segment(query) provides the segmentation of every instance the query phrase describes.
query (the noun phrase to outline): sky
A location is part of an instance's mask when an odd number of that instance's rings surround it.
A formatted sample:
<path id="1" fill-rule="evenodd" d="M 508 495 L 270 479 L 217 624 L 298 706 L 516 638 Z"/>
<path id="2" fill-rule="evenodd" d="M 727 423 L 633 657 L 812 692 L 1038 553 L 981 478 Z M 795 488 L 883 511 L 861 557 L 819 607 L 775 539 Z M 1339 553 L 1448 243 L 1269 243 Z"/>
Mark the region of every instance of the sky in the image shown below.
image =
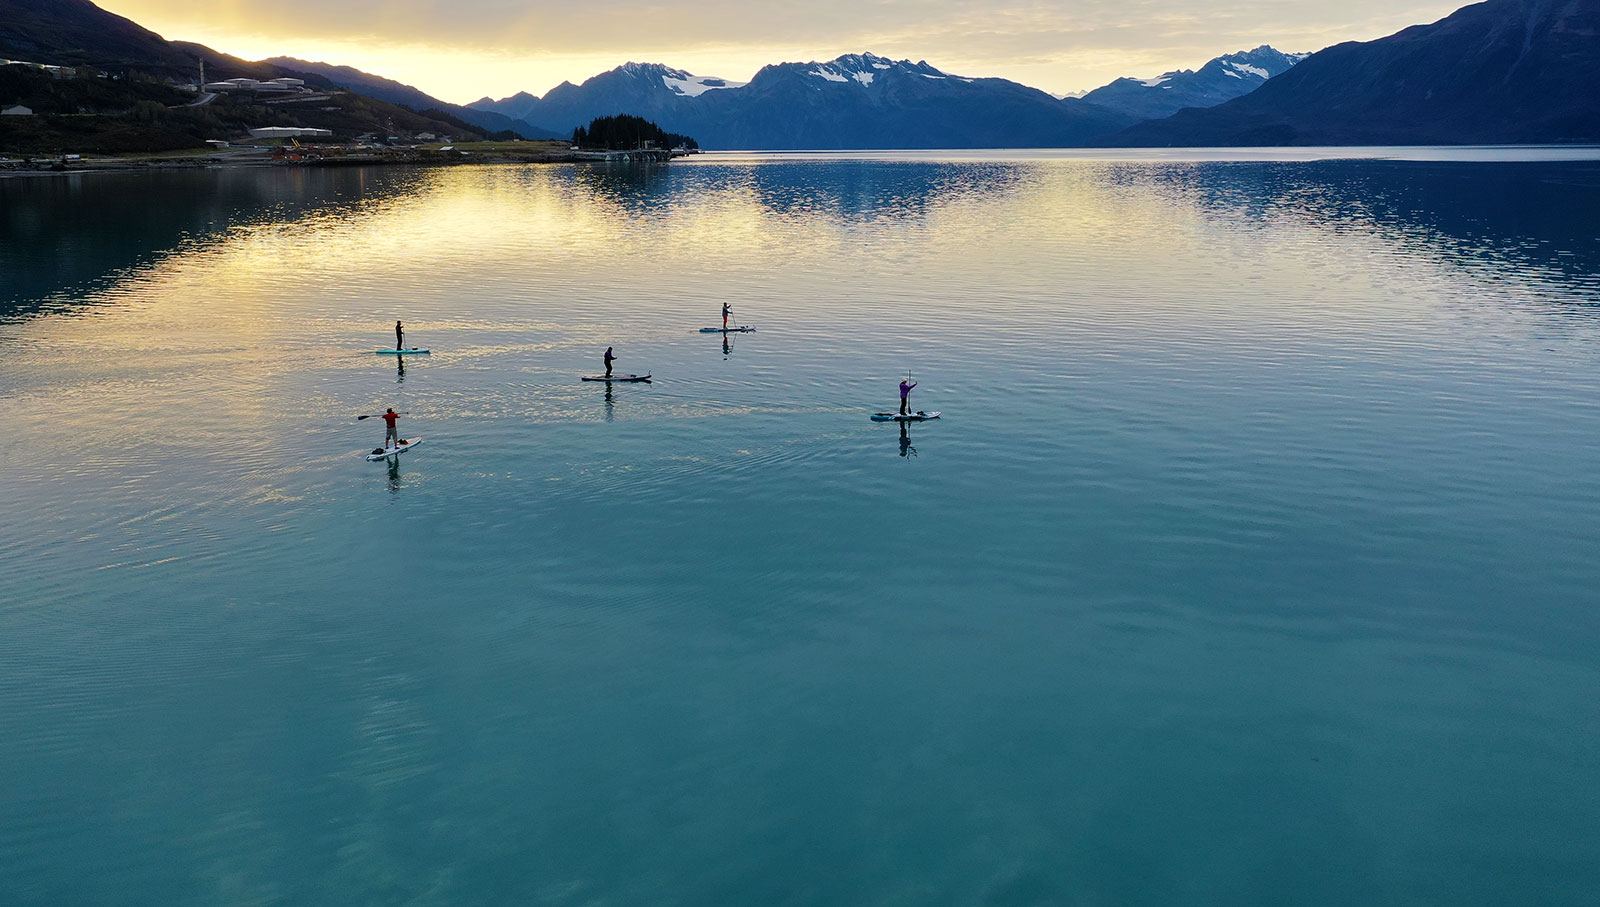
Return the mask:
<path id="1" fill-rule="evenodd" d="M 1443 17 L 1465 1 L 1389 0 L 1006 0 L 713 0 L 668 5 L 658 0 L 565 0 L 205 0 L 98 0 L 99 5 L 172 39 L 196 41 L 249 60 L 281 55 L 348 65 L 410 84 L 446 101 L 462 103 L 524 91 L 541 94 L 563 81 L 578 82 L 628 61 L 663 63 L 695 73 L 744 81 L 767 63 L 832 59 L 840 54 L 868 52 L 926 62 L 959 75 L 1008 78 L 1058 95 L 1090 89 L 1122 76 L 1151 77 L 1172 69 L 1197 67 L 1213 56 L 1266 44 L 1288 52 L 1314 51 L 1345 40 L 1367 40 Z"/>

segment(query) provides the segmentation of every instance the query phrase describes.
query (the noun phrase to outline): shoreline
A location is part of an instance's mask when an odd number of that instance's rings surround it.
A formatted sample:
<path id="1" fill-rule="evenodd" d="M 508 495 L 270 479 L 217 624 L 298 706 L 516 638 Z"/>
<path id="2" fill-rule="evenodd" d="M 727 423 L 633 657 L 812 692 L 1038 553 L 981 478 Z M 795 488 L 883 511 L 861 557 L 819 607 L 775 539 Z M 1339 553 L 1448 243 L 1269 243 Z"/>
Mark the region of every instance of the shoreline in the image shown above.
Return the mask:
<path id="1" fill-rule="evenodd" d="M 1316 162 L 1346 160 L 1378 160 L 1419 163 L 1590 163 L 1600 161 L 1600 145 L 1437 145 L 1433 146 L 1246 146 L 1219 148 L 1034 149 L 968 149 L 715 151 L 702 153 L 724 160 L 991 160 L 997 153 L 1016 161 L 1055 159 L 1147 163 L 1197 162 L 1228 163 Z M 294 167 L 515 165 L 581 163 L 640 163 L 635 152 L 576 152 L 569 150 L 498 149 L 447 156 L 434 149 L 387 154 L 335 156 L 308 160 L 273 160 L 272 149 L 257 147 L 232 153 L 111 157 L 79 160 L 58 171 L 51 162 L 25 170 L 20 160 L 0 160 L 0 179 L 67 176 L 90 173 L 122 173 L 164 170 Z M 663 162 L 682 155 L 658 153 L 651 159 Z"/>
<path id="2" fill-rule="evenodd" d="M 0 161 L 0 179 L 67 176 L 90 173 L 122 173 L 161 170 L 350 167 L 367 166 L 403 166 L 444 167 L 470 165 L 498 165 L 590 163 L 664 163 L 679 155 L 663 151 L 580 151 L 545 148 L 541 150 L 497 147 L 487 151 L 422 149 L 308 157 L 297 159 L 275 156 L 279 150 L 256 146 L 230 153 L 171 155 L 154 154 L 123 157 L 90 158 L 64 163 L 59 156 L 28 166 L 20 160 Z"/>

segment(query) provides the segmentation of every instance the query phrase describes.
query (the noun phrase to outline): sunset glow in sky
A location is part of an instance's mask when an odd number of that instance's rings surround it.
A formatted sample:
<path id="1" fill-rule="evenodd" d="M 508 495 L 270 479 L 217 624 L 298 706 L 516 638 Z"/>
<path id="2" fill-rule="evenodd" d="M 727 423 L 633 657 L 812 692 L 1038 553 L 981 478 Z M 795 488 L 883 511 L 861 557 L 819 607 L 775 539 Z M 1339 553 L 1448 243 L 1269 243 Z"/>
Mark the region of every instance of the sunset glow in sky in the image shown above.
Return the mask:
<path id="1" fill-rule="evenodd" d="M 715 0 L 673 6 L 649 0 L 612 0 L 604 4 L 518 0 L 280 0 L 268 4 L 238 0 L 100 0 L 99 5 L 174 40 L 192 40 L 250 60 L 281 55 L 348 65 L 414 85 L 445 100 L 459 103 L 527 91 L 540 94 L 564 80 L 577 82 L 627 61 L 661 62 L 699 74 L 745 80 L 765 63 L 830 59 L 841 54 L 866 52 L 927 62 L 960 75 L 1005 77 L 1058 94 L 1093 88 L 1120 76 L 1152 76 L 1171 69 L 1197 67 L 1210 57 L 1267 43 L 1286 51 L 1312 51 L 1346 40 L 1366 40 L 1445 16 L 1461 2 L 1354 0 L 1236 0 L 1220 5 L 1181 0 L 818 0 L 806 3 Z"/>

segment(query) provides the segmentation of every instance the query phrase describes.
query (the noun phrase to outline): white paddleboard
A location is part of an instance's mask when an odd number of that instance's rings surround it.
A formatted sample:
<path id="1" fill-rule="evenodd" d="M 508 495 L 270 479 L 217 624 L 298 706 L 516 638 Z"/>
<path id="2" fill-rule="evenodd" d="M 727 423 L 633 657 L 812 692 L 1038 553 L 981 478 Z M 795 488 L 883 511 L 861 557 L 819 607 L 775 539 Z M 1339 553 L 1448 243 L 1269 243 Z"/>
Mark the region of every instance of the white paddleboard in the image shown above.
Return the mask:
<path id="1" fill-rule="evenodd" d="M 382 460 L 409 449 L 421 443 L 423 439 L 418 438 L 403 441 L 398 445 L 375 450 L 364 455 L 368 461 L 375 461 Z"/>
<path id="2" fill-rule="evenodd" d="M 585 376 L 580 379 L 584 381 L 607 382 L 649 382 L 653 377 L 649 374 L 641 376 L 637 375 L 617 375 L 609 377 L 605 376 Z"/>
<path id="3" fill-rule="evenodd" d="M 938 419 L 942 413 L 938 411 L 928 412 L 921 411 L 910 414 L 886 413 L 873 413 L 870 418 L 874 421 L 920 421 Z"/>
<path id="4" fill-rule="evenodd" d="M 430 354 L 430 350 L 426 348 L 407 348 L 405 349 L 384 349 L 376 350 L 375 353 L 379 355 L 423 355 Z"/>
<path id="5" fill-rule="evenodd" d="M 752 326 L 740 326 L 725 328 L 711 327 L 699 329 L 701 333 L 717 333 L 754 332 L 756 329 Z"/>

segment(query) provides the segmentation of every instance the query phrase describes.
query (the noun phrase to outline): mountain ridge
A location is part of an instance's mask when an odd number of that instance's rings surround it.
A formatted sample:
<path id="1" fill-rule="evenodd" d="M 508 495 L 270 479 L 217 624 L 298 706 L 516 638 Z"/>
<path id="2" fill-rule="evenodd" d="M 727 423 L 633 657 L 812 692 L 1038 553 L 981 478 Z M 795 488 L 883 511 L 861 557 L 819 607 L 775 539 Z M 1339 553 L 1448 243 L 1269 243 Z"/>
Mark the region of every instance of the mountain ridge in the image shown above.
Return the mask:
<path id="1" fill-rule="evenodd" d="M 51 73 L 32 65 L 0 67 L 0 103 L 20 103 L 38 114 L 0 118 L 0 147 L 29 155 L 60 150 L 103 153 L 204 148 L 208 139 L 233 137 L 263 125 L 326 129 L 343 138 L 393 129 L 477 136 L 476 127 L 445 110 L 429 115 L 355 92 L 328 96 L 332 83 L 321 75 L 233 57 L 200 44 L 172 41 L 84 0 L 0 0 L 0 57 L 69 68 L 75 73 Z M 297 103 L 286 97 L 265 98 L 249 91 L 197 95 L 194 83 L 199 81 L 203 61 L 207 82 L 243 76 L 260 80 L 288 77 L 302 80 L 315 104 Z"/>
<path id="2" fill-rule="evenodd" d="M 1010 80 L 952 75 L 922 61 L 899 60 L 865 53 L 843 55 L 832 60 L 768 64 L 746 83 L 689 73 L 663 64 L 630 62 L 575 85 L 566 81 L 540 97 L 524 92 L 497 101 L 484 99 L 467 106 L 497 112 L 558 133 L 597 117 L 623 111 L 648 118 L 673 131 L 695 136 L 704 147 L 770 149 L 900 147 L 1034 147 L 1078 144 L 1093 136 L 1131 124 L 1135 119 L 1081 100 L 1062 100 Z"/>
<path id="3" fill-rule="evenodd" d="M 291 71 L 313 74 L 324 79 L 331 85 L 345 87 L 364 95 L 419 111 L 434 109 L 443 111 L 459 118 L 472 125 L 494 133 L 507 131 L 516 133 L 527 139 L 549 139 L 566 137 L 546 130 L 542 130 L 500 113 L 447 102 L 432 96 L 413 86 L 347 66 L 278 55 L 261 61 Z"/>
<path id="4" fill-rule="evenodd" d="M 1600 84 L 1600 0 L 1489 0 L 1461 8 L 1434 23 L 1413 26 L 1374 41 L 1342 43 L 1318 52 L 1249 94 L 1205 110 L 1183 110 L 1165 119 L 1145 122 L 1095 141 L 1101 146 L 1372 144 L 1483 144 L 1600 142 L 1600 106 L 1593 87 Z"/>
<path id="5" fill-rule="evenodd" d="M 1600 142 L 1600 104 L 1590 86 L 1600 84 L 1600 0 L 1486 0 L 1374 41 L 1342 43 L 1310 55 L 1284 54 L 1267 45 L 1214 58 L 1196 70 L 1176 70 L 1152 79 L 1118 79 L 1081 97 L 1057 97 L 1010 80 L 953 75 L 928 63 L 859 52 L 825 61 L 770 63 L 745 83 L 700 75 L 657 63 L 629 62 L 577 84 L 565 81 L 540 97 L 524 92 L 465 105 L 448 104 L 411 86 L 345 66 L 280 57 L 248 62 L 197 44 L 172 41 L 84 0 L 0 0 L 0 56 L 192 81 L 205 61 L 207 79 L 296 77 L 317 88 L 350 87 L 352 111 L 368 122 L 411 121 L 416 110 L 436 110 L 457 129 L 509 130 L 530 138 L 563 136 L 598 116 L 626 113 L 649 119 L 712 148 L 817 149 L 1312 144 L 1411 144 Z M 265 122 L 323 119 L 334 107 L 293 111 L 281 106 L 249 114 Z M 251 110 L 249 98 L 222 99 L 189 119 L 236 107 L 235 118 Z M 176 115 L 145 106 L 146 117 L 176 122 Z M 152 95 L 147 100 L 169 111 L 181 106 Z"/>

